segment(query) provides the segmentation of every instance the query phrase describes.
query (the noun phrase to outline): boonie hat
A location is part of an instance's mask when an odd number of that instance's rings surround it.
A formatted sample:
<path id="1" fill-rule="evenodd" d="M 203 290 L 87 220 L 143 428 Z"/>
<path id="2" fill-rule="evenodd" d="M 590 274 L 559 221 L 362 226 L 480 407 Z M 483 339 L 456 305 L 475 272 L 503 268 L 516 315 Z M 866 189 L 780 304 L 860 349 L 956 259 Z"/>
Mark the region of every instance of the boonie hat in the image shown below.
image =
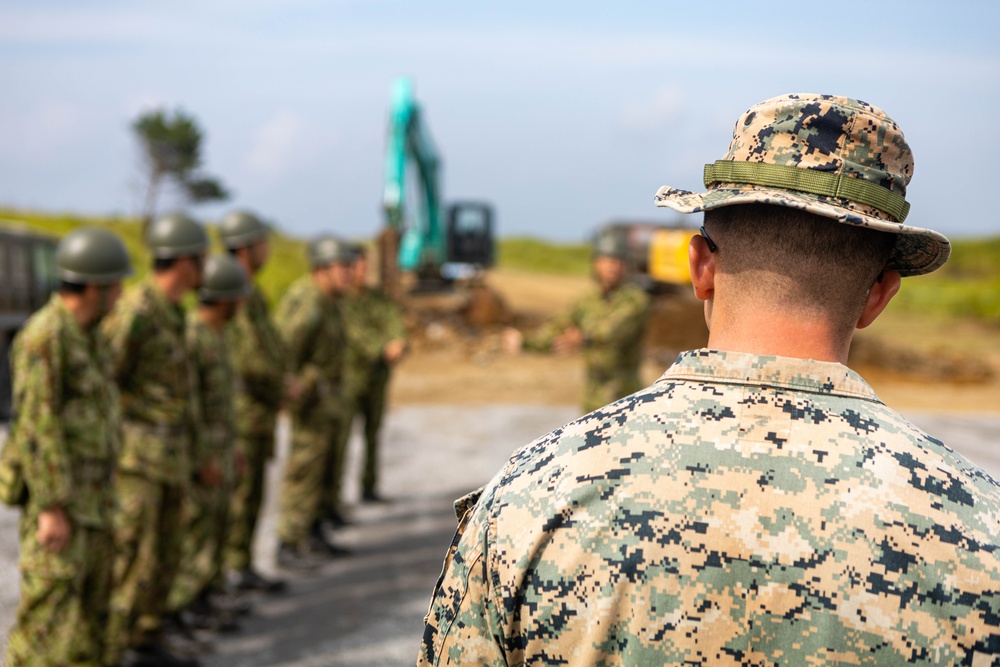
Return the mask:
<path id="1" fill-rule="evenodd" d="M 898 125 L 879 108 L 859 100 L 836 96 L 798 93 L 774 97 L 752 107 L 738 119 L 729 148 L 724 158 L 704 167 L 705 192 L 699 193 L 663 186 L 655 195 L 654 204 L 688 214 L 737 204 L 760 203 L 797 208 L 844 223 L 899 235 L 887 267 L 905 276 L 927 274 L 943 265 L 951 253 L 948 239 L 936 231 L 904 225 L 910 207 L 904 196 L 913 172 L 913 156 Z"/>

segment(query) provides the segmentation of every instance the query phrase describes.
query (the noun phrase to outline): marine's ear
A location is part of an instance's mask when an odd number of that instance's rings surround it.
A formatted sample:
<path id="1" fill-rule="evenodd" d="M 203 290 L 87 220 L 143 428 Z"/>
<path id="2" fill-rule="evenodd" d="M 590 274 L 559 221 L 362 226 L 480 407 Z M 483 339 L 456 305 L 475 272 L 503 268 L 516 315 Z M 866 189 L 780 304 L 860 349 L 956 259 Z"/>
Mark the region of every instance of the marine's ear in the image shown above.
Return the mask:
<path id="1" fill-rule="evenodd" d="M 714 296 L 716 265 L 716 255 L 710 250 L 707 240 L 699 235 L 694 235 L 690 241 L 688 251 L 690 273 L 695 296 L 700 300 L 707 301 Z"/>
<path id="2" fill-rule="evenodd" d="M 900 289 L 901 283 L 901 276 L 896 270 L 884 270 L 870 288 L 864 309 L 856 325 L 856 329 L 862 329 L 873 323 Z"/>

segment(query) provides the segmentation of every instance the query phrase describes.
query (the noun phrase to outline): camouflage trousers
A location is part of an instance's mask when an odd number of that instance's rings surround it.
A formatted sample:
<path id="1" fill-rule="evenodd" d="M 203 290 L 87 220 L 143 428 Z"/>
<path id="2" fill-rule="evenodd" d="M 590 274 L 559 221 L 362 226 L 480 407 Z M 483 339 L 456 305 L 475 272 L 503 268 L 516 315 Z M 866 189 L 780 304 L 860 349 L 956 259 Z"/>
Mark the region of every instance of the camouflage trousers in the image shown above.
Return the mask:
<path id="1" fill-rule="evenodd" d="M 116 484 L 119 509 L 114 522 L 117 553 L 114 562 L 114 572 L 108 640 L 109 647 L 117 657 L 127 647 L 140 645 L 160 632 L 167 598 L 178 569 L 182 543 L 181 510 L 185 488 L 148 479 L 141 475 L 120 471 Z"/>
<path id="2" fill-rule="evenodd" d="M 43 548 L 36 540 L 38 510 L 28 505 L 20 519 L 20 567 L 22 579 L 15 625 L 10 634 L 4 664 L 10 667 L 61 667 L 70 665 L 93 667 L 117 664 L 113 659 L 105 660 L 105 637 L 111 581 L 111 565 L 114 553 L 113 539 L 110 529 L 74 525 L 70 545 L 60 553 L 53 553 Z"/>
<path id="3" fill-rule="evenodd" d="M 378 485 L 378 462 L 379 438 L 385 410 L 390 369 L 384 365 L 379 365 L 371 374 L 363 390 L 355 397 L 353 417 L 348 421 L 351 425 L 356 418 L 363 422 L 363 432 L 365 447 L 361 483 L 362 492 L 374 492 Z"/>
<path id="4" fill-rule="evenodd" d="M 295 545 L 300 544 L 308 538 L 310 529 L 319 518 L 324 507 L 324 483 L 330 479 L 329 467 L 336 458 L 336 446 L 342 436 L 342 420 L 338 417 L 318 422 L 305 422 L 297 420 L 293 417 L 290 450 L 285 464 L 279 500 L 279 515 L 277 534 L 280 542 Z"/>
<path id="5" fill-rule="evenodd" d="M 327 456 L 323 466 L 323 476 L 321 484 L 322 493 L 319 511 L 320 517 L 338 511 L 341 505 L 343 484 L 347 450 L 352 426 L 352 419 L 355 409 L 352 399 L 345 398 L 341 405 L 341 415 L 330 435 L 330 445 L 327 451 Z"/>
<path id="6" fill-rule="evenodd" d="M 193 483 L 184 496 L 182 511 L 182 543 L 179 569 L 171 587 L 166 606 L 170 612 L 179 612 L 186 608 L 213 586 L 221 587 L 222 557 L 226 531 L 231 484 L 225 484 L 212 489 Z"/>
<path id="7" fill-rule="evenodd" d="M 244 454 L 246 462 L 246 471 L 244 476 L 238 480 L 231 495 L 227 525 L 227 533 L 224 554 L 225 566 L 227 570 L 239 572 L 249 569 L 252 564 L 252 547 L 264 494 L 266 465 L 273 452 L 273 434 L 265 436 L 239 435 L 236 442 L 236 449 Z"/>

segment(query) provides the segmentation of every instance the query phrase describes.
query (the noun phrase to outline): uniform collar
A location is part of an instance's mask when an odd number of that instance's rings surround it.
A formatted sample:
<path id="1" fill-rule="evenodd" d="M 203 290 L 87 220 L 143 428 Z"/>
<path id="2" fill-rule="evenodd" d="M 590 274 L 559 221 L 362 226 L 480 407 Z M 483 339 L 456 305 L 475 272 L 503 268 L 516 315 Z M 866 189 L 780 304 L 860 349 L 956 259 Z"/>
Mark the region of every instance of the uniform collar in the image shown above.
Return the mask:
<path id="1" fill-rule="evenodd" d="M 699 349 L 681 353 L 673 364 L 659 379 L 656 383 L 680 380 L 690 380 L 713 383 L 763 386 L 822 394 L 845 396 L 880 402 L 873 389 L 856 373 L 842 364 L 804 359 L 705 349 Z"/>

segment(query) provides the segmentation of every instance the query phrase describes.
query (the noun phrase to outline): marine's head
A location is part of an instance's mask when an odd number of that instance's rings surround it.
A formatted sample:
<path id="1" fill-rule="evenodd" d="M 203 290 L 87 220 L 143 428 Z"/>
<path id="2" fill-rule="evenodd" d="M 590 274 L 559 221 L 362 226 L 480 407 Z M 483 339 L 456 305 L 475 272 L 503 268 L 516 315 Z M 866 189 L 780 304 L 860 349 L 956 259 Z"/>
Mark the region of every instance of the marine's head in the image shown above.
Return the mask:
<path id="1" fill-rule="evenodd" d="M 171 213 L 153 221 L 147 230 L 146 241 L 154 261 L 154 273 L 174 272 L 186 285 L 187 289 L 195 289 L 200 285 L 205 256 L 209 246 L 209 238 L 203 226 L 183 213 Z"/>
<path id="2" fill-rule="evenodd" d="M 239 262 L 229 255 L 213 255 L 206 260 L 202 283 L 198 291 L 199 302 L 203 307 L 218 308 L 223 320 L 229 320 L 234 316 L 239 305 L 248 292 L 250 285 L 250 280 L 245 269 Z"/>
<path id="3" fill-rule="evenodd" d="M 624 229 L 605 229 L 598 232 L 594 239 L 592 249 L 592 264 L 594 277 L 603 291 L 608 292 L 621 284 L 626 278 L 629 256 L 629 250 Z"/>
<path id="4" fill-rule="evenodd" d="M 330 234 L 324 234 L 311 240 L 307 246 L 307 256 L 314 278 L 323 290 L 329 294 L 334 295 L 346 291 L 350 283 L 350 268 L 355 256 L 349 243 Z"/>

